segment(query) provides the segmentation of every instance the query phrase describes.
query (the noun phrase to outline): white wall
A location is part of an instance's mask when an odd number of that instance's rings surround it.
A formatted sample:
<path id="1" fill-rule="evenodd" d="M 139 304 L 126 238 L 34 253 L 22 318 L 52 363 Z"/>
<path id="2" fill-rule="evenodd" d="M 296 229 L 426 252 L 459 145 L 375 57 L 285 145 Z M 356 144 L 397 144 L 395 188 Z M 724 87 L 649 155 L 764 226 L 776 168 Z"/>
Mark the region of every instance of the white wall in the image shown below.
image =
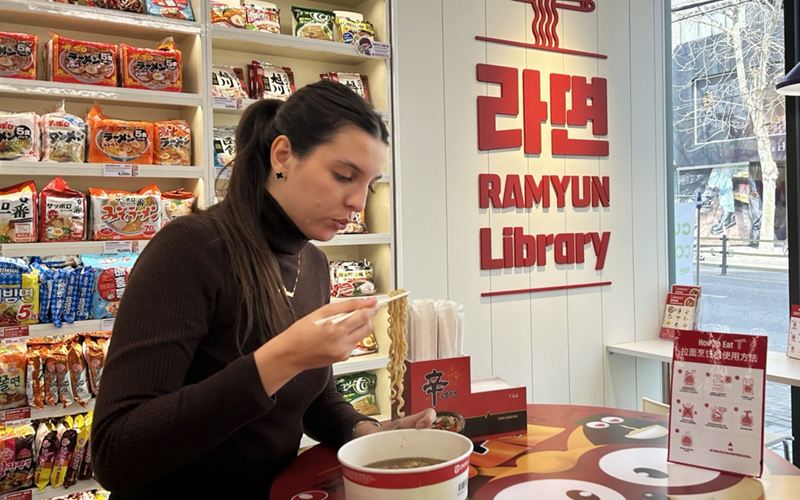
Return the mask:
<path id="1" fill-rule="evenodd" d="M 664 15 L 661 0 L 603 0 L 593 13 L 561 11 L 559 26 L 560 47 L 608 55 L 607 59 L 588 58 L 476 41 L 476 35 L 531 42 L 532 5 L 514 0 L 395 0 L 393 4 L 394 102 L 397 201 L 398 283 L 417 297 L 449 298 L 466 306 L 465 352 L 471 356 L 473 377 L 501 375 L 513 383 L 527 385 L 530 402 L 636 407 L 642 395 L 659 396 L 660 376 L 657 364 L 616 355 L 610 359 L 604 347 L 608 344 L 656 338 L 667 284 L 664 94 Z M 550 72 L 608 79 L 609 156 L 605 157 L 563 157 L 550 154 L 549 123 L 543 126 L 543 154 L 531 157 L 518 150 L 479 152 L 477 142 L 477 95 L 499 95 L 497 86 L 477 82 L 476 65 L 480 63 L 540 70 L 543 96 L 547 101 Z M 550 175 L 609 175 L 611 182 L 611 206 L 595 209 L 557 208 L 520 210 L 478 208 L 478 177 L 479 173 Z M 495 257 L 500 251 L 500 231 L 507 226 L 523 226 L 527 234 L 577 232 L 612 232 L 605 268 L 596 272 L 590 245 L 585 265 L 554 265 L 551 252 L 547 266 L 488 271 L 480 269 L 479 228 L 493 227 Z M 610 286 L 483 298 L 480 292 L 557 286 L 610 280 Z M 498 129 L 522 128 L 522 116 L 497 118 Z"/>

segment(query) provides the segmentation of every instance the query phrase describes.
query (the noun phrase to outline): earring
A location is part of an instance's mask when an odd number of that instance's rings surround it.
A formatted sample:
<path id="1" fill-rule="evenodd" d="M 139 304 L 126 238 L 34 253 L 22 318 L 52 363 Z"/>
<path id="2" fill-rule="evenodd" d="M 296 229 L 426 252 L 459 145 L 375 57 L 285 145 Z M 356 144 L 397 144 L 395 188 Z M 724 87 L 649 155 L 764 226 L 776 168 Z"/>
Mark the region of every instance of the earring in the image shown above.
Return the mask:
<path id="1" fill-rule="evenodd" d="M 283 173 L 281 172 L 277 172 L 276 174 L 276 178 L 279 179 L 283 179 L 284 177 Z"/>

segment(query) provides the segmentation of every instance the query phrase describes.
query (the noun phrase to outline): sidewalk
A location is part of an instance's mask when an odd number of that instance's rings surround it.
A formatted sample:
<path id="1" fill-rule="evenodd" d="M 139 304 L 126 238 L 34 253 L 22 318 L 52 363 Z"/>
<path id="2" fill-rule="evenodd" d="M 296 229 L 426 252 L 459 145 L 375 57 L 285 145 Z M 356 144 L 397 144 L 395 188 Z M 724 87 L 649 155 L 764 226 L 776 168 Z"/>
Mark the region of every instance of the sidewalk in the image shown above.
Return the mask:
<path id="1" fill-rule="evenodd" d="M 726 267 L 737 269 L 744 269 L 788 272 L 788 257 L 782 243 L 766 251 L 761 251 L 757 247 L 743 246 L 738 246 L 741 242 L 732 240 L 727 246 Z M 718 245 L 703 245 L 700 250 L 700 262 L 702 267 L 716 267 L 721 268 L 723 261 L 722 244 Z"/>

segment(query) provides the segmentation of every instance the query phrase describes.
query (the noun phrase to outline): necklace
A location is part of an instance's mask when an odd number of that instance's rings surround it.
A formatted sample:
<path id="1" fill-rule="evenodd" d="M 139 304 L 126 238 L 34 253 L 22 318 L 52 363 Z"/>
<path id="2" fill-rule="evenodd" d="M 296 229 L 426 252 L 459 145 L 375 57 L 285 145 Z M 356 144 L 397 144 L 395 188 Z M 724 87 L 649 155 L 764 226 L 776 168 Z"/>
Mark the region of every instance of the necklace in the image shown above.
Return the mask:
<path id="1" fill-rule="evenodd" d="M 299 279 L 301 267 L 300 266 L 300 255 L 298 254 L 297 268 L 297 272 L 292 290 L 288 291 L 284 284 L 281 285 L 282 290 L 285 295 L 290 298 L 294 297 L 297 286 Z"/>

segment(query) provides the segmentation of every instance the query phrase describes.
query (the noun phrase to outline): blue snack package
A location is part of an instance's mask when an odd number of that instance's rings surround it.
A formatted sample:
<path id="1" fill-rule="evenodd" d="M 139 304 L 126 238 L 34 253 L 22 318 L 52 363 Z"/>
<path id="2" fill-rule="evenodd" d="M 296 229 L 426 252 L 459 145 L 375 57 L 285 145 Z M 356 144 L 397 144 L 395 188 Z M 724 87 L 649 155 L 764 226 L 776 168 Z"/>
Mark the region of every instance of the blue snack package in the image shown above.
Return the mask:
<path id="1" fill-rule="evenodd" d="M 84 264 L 93 268 L 94 281 L 92 288 L 91 312 L 90 317 L 94 319 L 101 319 L 111 317 L 115 317 L 127 283 L 128 275 L 138 255 L 134 253 L 119 253 L 106 255 L 90 254 L 81 256 Z"/>
<path id="2" fill-rule="evenodd" d="M 67 280 L 69 269 L 62 268 L 54 271 L 55 275 L 52 293 L 51 292 L 50 307 L 50 313 L 53 325 L 59 328 L 62 326 L 62 314 L 65 300 L 67 284 Z"/>
<path id="3" fill-rule="evenodd" d="M 66 292 L 62 314 L 62 320 L 69 324 L 74 323 L 78 297 L 78 283 L 80 270 L 76 268 L 68 269 L 67 270 Z"/>
<path id="4" fill-rule="evenodd" d="M 146 0 L 146 10 L 147 14 L 162 17 L 183 20 L 194 21 L 193 12 L 189 0 Z"/>
<path id="5" fill-rule="evenodd" d="M 81 321 L 89 319 L 91 310 L 92 292 L 94 280 L 93 269 L 91 266 L 85 266 L 80 269 L 80 273 L 78 285 L 78 298 L 76 306 L 75 320 Z"/>
<path id="6" fill-rule="evenodd" d="M 50 312 L 50 296 L 52 289 L 53 271 L 36 259 L 32 259 L 30 265 L 33 270 L 39 274 L 39 298 L 40 304 L 39 323 L 51 323 Z"/>

